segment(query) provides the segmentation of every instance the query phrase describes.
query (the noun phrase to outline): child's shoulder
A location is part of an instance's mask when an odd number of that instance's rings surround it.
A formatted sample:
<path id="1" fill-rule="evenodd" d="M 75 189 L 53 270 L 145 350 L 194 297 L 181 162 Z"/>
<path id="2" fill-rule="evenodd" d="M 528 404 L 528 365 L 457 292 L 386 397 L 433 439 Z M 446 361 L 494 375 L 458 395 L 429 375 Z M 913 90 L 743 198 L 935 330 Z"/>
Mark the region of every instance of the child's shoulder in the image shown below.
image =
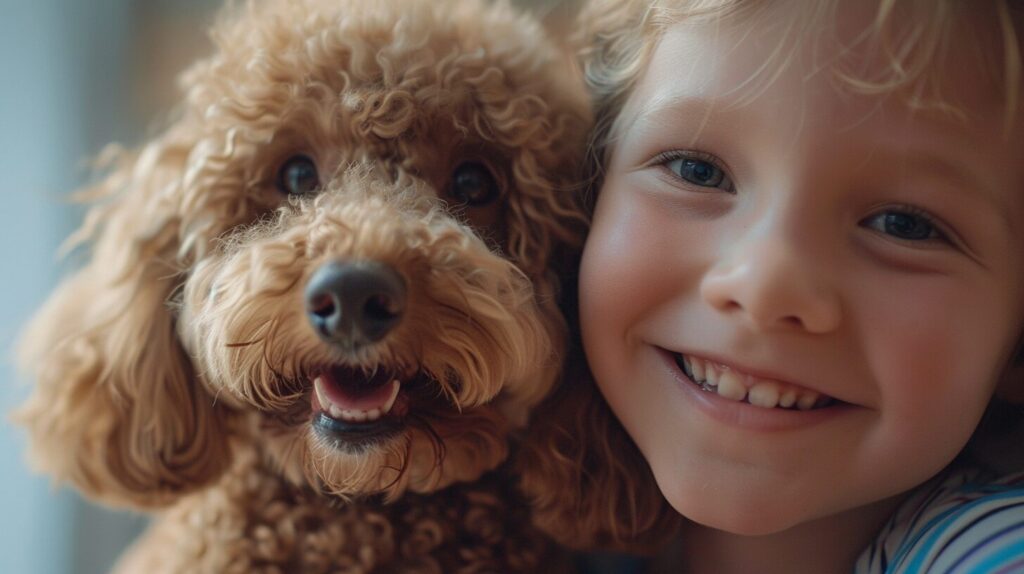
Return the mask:
<path id="1" fill-rule="evenodd" d="M 873 544 L 862 553 L 855 569 L 856 574 L 947 573 L 995 573 L 1024 572 L 1024 472 L 996 476 L 980 468 L 962 468 L 946 472 L 924 485 L 902 504 L 880 533 Z"/>

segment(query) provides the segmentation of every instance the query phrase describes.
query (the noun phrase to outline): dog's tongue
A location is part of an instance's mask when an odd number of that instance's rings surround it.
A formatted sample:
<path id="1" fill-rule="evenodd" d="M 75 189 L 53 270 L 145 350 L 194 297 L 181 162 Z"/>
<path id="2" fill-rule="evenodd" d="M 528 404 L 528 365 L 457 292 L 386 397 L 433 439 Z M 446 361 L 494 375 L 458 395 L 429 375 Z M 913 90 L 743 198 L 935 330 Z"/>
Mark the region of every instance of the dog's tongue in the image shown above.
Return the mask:
<path id="1" fill-rule="evenodd" d="M 394 403 L 400 389 L 400 383 L 396 378 L 387 383 L 369 386 L 361 386 L 357 384 L 342 384 L 335 380 L 330 373 L 324 373 L 314 380 L 315 397 L 322 410 L 329 410 L 332 405 L 341 411 L 371 411 L 376 409 L 382 414 L 389 412 Z"/>

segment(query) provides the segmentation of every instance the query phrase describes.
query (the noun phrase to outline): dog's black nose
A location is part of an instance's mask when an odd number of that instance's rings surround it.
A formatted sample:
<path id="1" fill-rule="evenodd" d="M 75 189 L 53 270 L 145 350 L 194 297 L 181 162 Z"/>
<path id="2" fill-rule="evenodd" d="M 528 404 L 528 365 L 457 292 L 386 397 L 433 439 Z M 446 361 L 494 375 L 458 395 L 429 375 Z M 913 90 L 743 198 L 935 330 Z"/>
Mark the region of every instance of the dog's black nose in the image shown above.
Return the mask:
<path id="1" fill-rule="evenodd" d="M 389 265 L 371 261 L 333 261 L 323 265 L 310 278 L 305 291 L 306 310 L 309 321 L 317 332 L 324 340 L 346 346 L 361 345 L 379 341 L 400 322 L 406 303 L 406 285 L 401 275 Z"/>

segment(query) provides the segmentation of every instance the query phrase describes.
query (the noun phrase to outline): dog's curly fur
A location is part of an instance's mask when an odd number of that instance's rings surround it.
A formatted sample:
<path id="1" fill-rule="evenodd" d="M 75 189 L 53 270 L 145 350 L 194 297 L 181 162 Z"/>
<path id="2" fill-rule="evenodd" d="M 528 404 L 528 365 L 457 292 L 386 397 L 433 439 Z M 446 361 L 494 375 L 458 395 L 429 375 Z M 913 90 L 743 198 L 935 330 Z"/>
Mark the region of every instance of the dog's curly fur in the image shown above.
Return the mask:
<path id="1" fill-rule="evenodd" d="M 96 202 L 73 241 L 92 242 L 91 259 L 60 286 L 25 332 L 19 360 L 37 386 L 15 419 L 29 430 L 34 466 L 108 504 L 166 511 L 125 562 L 138 565 L 157 555 L 181 571 L 232 571 L 226 565 L 259 565 L 264 571 L 306 569 L 355 556 L 363 570 L 400 568 L 380 557 L 396 548 L 366 545 L 378 513 L 372 506 L 337 503 L 359 495 L 412 500 L 383 512 L 404 545 L 421 534 L 418 526 L 396 527 L 411 512 L 441 513 L 445 504 L 414 496 L 480 477 L 506 459 L 508 436 L 555 384 L 563 357 L 565 324 L 558 310 L 557 263 L 579 246 L 585 220 L 574 188 L 590 119 L 582 87 L 538 23 L 505 5 L 473 0 L 265 0 L 227 12 L 214 29 L 217 52 L 182 75 L 186 98 L 177 121 L 136 153 L 120 152 L 106 178 L 85 194 Z M 408 287 L 408 304 L 400 324 L 376 345 L 331 345 L 320 338 L 307 319 L 302 289 L 321 264 L 339 260 L 377 261 L 396 269 Z M 312 381 L 319 371 L 341 365 L 351 372 L 385 372 L 404 379 L 401 433 L 358 446 L 316 429 Z M 468 160 L 487 166 L 501 190 L 497 203 L 461 207 L 450 193 L 453 172 Z M 282 165 L 300 155 L 313 159 L 321 176 L 315 193 L 287 195 L 275 185 Z M 497 497 L 483 482 L 450 495 L 449 503 L 475 508 Z M 173 561 L 158 548 L 171 537 L 182 550 Z"/>
<path id="2" fill-rule="evenodd" d="M 424 574 L 538 572 L 562 573 L 571 571 L 568 555 L 539 530 L 531 527 L 528 509 L 505 472 L 488 473 L 476 481 L 427 494 L 410 493 L 390 504 L 360 501 L 345 504 L 306 489 L 296 489 L 262 466 L 251 452 L 221 478 L 221 484 L 194 495 L 171 507 L 119 562 L 117 572 L 127 574 L 162 572 L 236 574 L 261 573 L 420 573 Z"/>

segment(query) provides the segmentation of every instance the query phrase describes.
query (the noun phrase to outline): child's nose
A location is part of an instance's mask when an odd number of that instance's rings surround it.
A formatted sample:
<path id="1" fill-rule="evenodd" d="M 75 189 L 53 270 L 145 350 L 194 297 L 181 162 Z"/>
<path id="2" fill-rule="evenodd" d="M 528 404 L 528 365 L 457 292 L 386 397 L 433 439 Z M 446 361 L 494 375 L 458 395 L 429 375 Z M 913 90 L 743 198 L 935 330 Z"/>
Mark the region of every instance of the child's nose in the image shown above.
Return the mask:
<path id="1" fill-rule="evenodd" d="M 826 254 L 813 255 L 821 246 L 801 245 L 802 237 L 787 237 L 784 230 L 770 229 L 739 238 L 728 247 L 721 258 L 705 273 L 700 286 L 702 298 L 720 312 L 739 317 L 758 330 L 795 329 L 817 334 L 827 333 L 837 328 L 841 320 L 841 303 L 837 292 L 833 287 L 835 279 L 829 269 L 832 265 L 822 259 Z"/>

